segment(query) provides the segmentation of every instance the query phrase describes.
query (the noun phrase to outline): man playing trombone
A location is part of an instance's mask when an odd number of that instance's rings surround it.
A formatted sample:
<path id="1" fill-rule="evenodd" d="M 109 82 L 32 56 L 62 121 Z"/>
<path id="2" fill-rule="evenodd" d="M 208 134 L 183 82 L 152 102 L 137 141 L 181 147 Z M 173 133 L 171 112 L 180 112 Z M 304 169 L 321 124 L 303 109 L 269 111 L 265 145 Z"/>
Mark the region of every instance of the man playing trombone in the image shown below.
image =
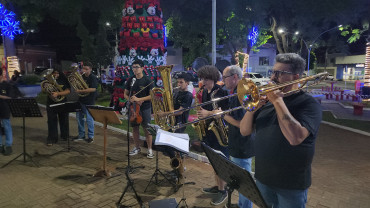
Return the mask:
<path id="1" fill-rule="evenodd" d="M 255 128 L 255 175 L 257 185 L 264 199 L 269 207 L 277 207 L 292 208 L 305 207 L 308 189 L 311 184 L 311 165 L 313 158 L 315 146 L 315 141 L 321 120 L 322 113 L 320 104 L 314 100 L 311 96 L 300 90 L 298 81 L 293 84 L 267 93 L 267 100 L 270 102 L 261 101 L 257 108 L 259 110 L 252 112 L 247 112 L 240 123 L 240 131 L 242 135 L 250 135 Z M 300 79 L 305 67 L 305 60 L 296 54 L 290 53 L 277 55 L 271 80 L 278 85 L 282 83 Z"/>

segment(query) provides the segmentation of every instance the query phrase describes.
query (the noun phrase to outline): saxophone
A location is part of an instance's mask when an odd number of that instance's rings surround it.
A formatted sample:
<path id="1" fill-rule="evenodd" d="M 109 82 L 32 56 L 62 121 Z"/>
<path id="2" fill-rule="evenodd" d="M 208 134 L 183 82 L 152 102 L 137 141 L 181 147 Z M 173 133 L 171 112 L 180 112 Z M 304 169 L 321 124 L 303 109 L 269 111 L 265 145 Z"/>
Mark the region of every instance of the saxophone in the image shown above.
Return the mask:
<path id="1" fill-rule="evenodd" d="M 220 145 L 225 147 L 228 146 L 228 127 L 225 123 L 224 118 L 223 120 L 220 116 L 219 118 L 216 118 L 212 121 L 208 127 L 208 130 L 212 131 L 215 135 Z M 213 100 L 215 95 L 219 89 L 216 90 L 211 93 L 211 100 Z M 212 104 L 213 106 L 213 110 L 218 109 L 218 106 L 216 102 L 213 102 Z"/>
<path id="2" fill-rule="evenodd" d="M 175 157 L 171 159 L 170 164 L 170 165 L 176 172 L 178 178 L 177 183 L 178 185 L 182 183 L 184 168 L 181 156 L 180 157 L 180 153 L 176 152 L 176 153 Z"/>
<path id="3" fill-rule="evenodd" d="M 55 97 L 51 95 L 55 92 L 62 92 L 63 90 L 60 85 L 59 86 L 55 79 L 52 73 L 51 73 L 46 76 L 44 81 L 42 81 L 40 85 L 41 85 L 42 90 L 47 93 L 50 98 L 51 99 L 55 102 L 60 102 L 65 99 L 65 96 L 59 96 Z"/>
<path id="4" fill-rule="evenodd" d="M 193 123 L 192 126 L 198 134 L 198 135 L 201 141 L 206 135 L 206 131 L 205 130 L 206 124 L 205 120 L 195 123 Z M 196 94 L 194 103 L 195 105 L 199 105 L 200 102 L 198 99 L 198 94 L 201 93 L 204 87 L 204 85 L 200 88 Z M 199 106 L 197 108 L 196 106 L 196 111 L 199 111 L 201 107 Z"/>
<path id="5" fill-rule="evenodd" d="M 84 80 L 82 76 L 79 72 L 78 70 L 78 66 L 73 66 L 72 71 L 72 73 L 68 76 L 68 80 L 71 86 L 75 91 L 78 90 L 83 90 L 89 88 L 85 81 Z M 88 93 L 79 93 L 77 94 L 81 97 L 84 97 L 90 94 Z"/>

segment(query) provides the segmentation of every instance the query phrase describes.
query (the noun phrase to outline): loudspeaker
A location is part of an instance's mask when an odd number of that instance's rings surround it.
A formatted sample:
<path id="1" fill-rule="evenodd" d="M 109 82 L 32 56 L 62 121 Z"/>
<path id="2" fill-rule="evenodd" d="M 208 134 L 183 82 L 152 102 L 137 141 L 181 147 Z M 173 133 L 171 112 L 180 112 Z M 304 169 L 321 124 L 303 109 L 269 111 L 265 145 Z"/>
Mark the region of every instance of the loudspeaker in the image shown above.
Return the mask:
<path id="1" fill-rule="evenodd" d="M 175 208 L 177 207 L 177 203 L 175 198 L 168 198 L 170 199 L 154 200 L 149 202 L 149 207 L 152 208 Z"/>

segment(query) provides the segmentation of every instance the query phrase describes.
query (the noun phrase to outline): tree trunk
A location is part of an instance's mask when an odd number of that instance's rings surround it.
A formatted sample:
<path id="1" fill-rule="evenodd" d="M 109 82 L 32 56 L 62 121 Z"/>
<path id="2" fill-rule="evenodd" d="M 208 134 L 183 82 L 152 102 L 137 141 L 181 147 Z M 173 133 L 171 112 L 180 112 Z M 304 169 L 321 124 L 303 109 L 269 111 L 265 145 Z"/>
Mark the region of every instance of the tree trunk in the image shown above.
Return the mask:
<path id="1" fill-rule="evenodd" d="M 278 39 L 278 35 L 276 31 L 276 20 L 273 16 L 272 19 L 272 21 L 271 30 L 273 34 L 273 36 L 275 40 L 277 48 L 279 52 L 280 53 L 284 53 L 283 49 L 281 47 L 281 43 L 279 37 Z"/>

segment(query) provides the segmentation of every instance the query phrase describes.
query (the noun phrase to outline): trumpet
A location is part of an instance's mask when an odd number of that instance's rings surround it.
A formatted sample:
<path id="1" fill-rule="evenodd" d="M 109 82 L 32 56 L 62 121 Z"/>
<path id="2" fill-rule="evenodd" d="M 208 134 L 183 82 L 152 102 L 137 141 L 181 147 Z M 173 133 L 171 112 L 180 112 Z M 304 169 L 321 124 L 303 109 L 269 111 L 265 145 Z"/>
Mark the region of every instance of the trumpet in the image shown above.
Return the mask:
<path id="1" fill-rule="evenodd" d="M 174 111 L 166 116 L 173 116 L 173 115 L 181 112 L 188 111 L 195 108 L 209 104 L 213 104 L 222 100 L 237 96 L 241 106 L 217 113 L 207 117 L 201 118 L 188 122 L 184 124 L 180 124 L 172 126 L 167 123 L 167 127 L 173 130 L 179 129 L 191 124 L 217 117 L 224 115 L 236 110 L 243 109 L 252 112 L 256 110 L 258 105 L 261 100 L 261 96 L 265 95 L 270 92 L 281 89 L 294 84 L 299 84 L 299 88 L 294 90 L 289 91 L 284 93 L 284 96 L 288 95 L 301 90 L 303 88 L 316 85 L 323 81 L 328 76 L 328 72 L 324 72 L 315 75 L 291 81 L 282 83 L 276 85 L 266 86 L 258 88 L 256 84 L 252 80 L 245 78 L 239 81 L 237 88 L 237 93 L 222 97 L 213 99 L 209 101 L 193 106 L 176 111 Z M 314 82 L 310 84 L 307 84 L 309 80 Z"/>

